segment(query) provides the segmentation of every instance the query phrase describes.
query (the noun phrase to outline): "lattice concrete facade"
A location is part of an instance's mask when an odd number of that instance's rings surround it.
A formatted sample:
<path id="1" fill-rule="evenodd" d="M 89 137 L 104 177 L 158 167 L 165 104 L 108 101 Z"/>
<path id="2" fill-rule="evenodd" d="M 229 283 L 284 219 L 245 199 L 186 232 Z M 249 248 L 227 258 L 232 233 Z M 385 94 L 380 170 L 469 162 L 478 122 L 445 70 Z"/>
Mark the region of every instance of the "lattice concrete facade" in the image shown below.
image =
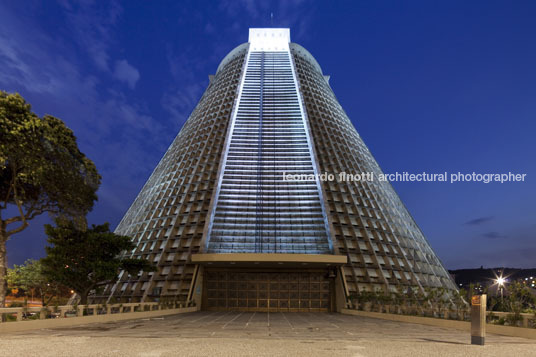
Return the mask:
<path id="1" fill-rule="evenodd" d="M 456 289 L 455 285 L 415 222 L 392 187 L 388 182 L 376 180 L 355 182 L 334 180 L 323 184 L 329 208 L 329 218 L 333 227 L 333 236 L 336 243 L 336 253 L 349 256 L 348 264 L 343 267 L 346 284 L 350 294 L 358 290 L 369 289 L 377 290 L 387 288 L 391 290 L 398 285 L 424 287 L 445 287 L 451 289 Z M 291 47 L 295 60 L 301 88 L 306 106 L 321 172 L 333 173 L 335 177 L 342 172 L 350 173 L 373 172 L 377 178 L 382 171 L 338 102 L 319 66 L 306 49 L 294 43 Z"/>
<path id="2" fill-rule="evenodd" d="M 137 248 L 130 254 L 134 257 L 142 257 L 158 265 L 158 271 L 153 273 L 144 273 L 137 277 L 129 277 L 125 272 L 121 273 L 119 282 L 106 288 L 105 295 L 110 295 L 116 299 L 151 300 L 159 296 L 165 296 L 182 301 L 187 301 L 196 266 L 191 263 L 191 255 L 199 252 L 219 167 L 231 113 L 236 97 L 236 93 L 248 47 L 245 43 L 227 56 L 194 110 L 116 229 L 116 233 L 131 236 Z"/>
<path id="3" fill-rule="evenodd" d="M 233 309 L 257 311 L 327 311 L 344 304 L 352 293 L 365 290 L 393 291 L 397 287 L 420 289 L 428 286 L 455 289 L 453 282 L 390 184 L 376 180 L 369 182 L 330 181 L 288 182 L 283 180 L 283 173 L 328 174 L 372 172 L 378 175 L 381 170 L 337 100 L 316 60 L 301 46 L 291 43 L 288 29 L 251 29 L 249 42 L 238 46 L 225 57 L 200 101 L 115 231 L 133 238 L 136 248 L 127 255 L 148 259 L 157 265 L 158 271 L 133 277 L 123 272 L 118 282 L 107 287 L 100 299 L 127 301 L 175 300 L 186 303 L 192 301 L 208 309 Z"/>

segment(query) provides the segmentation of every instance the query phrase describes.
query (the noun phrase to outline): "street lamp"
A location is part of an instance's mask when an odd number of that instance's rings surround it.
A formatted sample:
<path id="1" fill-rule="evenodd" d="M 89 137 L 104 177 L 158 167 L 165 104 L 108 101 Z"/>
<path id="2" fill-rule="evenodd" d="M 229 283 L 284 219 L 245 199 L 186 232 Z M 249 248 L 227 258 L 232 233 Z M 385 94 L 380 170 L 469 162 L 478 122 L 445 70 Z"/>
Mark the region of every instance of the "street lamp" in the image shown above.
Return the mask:
<path id="1" fill-rule="evenodd" d="M 500 289 L 501 299 L 501 303 L 503 303 L 503 291 L 504 285 L 506 281 L 506 279 L 501 276 L 495 280 L 496 285 L 497 283 Z"/>

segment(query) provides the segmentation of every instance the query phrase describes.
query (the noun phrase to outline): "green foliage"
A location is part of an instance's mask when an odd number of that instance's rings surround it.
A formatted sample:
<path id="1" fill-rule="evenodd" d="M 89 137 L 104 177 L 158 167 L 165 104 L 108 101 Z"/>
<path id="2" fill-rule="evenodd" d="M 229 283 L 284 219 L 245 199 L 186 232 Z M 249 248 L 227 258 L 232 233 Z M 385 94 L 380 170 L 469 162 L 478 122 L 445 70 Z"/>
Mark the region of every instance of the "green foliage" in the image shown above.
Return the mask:
<path id="1" fill-rule="evenodd" d="M 8 273 L 7 277 L 8 285 L 11 288 L 24 289 L 22 290 L 28 291 L 41 285 L 42 281 L 44 280 L 41 271 L 42 267 L 40 262 L 30 259 L 21 265 L 14 265 L 13 269 L 8 269 Z"/>
<path id="2" fill-rule="evenodd" d="M 13 235 L 25 229 L 33 218 L 45 212 L 80 220 L 82 224 L 84 217 L 92 209 L 101 179 L 93 162 L 79 151 L 74 133 L 59 119 L 47 114 L 41 118 L 31 111 L 31 106 L 18 94 L 9 94 L 0 90 L 0 271 L 0 307 L 4 306 L 6 290 L 6 242 Z"/>
<path id="3" fill-rule="evenodd" d="M 122 252 L 132 250 L 134 246 L 129 237 L 117 235 L 110 231 L 108 223 L 101 225 L 93 225 L 90 229 L 81 230 L 71 221 L 57 219 L 55 227 L 46 224 L 45 231 L 49 238 L 48 242 L 52 245 L 46 248 L 47 257 L 42 259 L 45 276 L 52 281 L 62 284 L 74 290 L 81 298 L 80 304 L 86 304 L 88 295 L 91 290 L 115 281 L 120 271 L 125 270 L 131 275 L 136 274 L 140 271 L 152 271 L 156 269 L 146 260 L 120 257 Z"/>
<path id="4" fill-rule="evenodd" d="M 507 315 L 506 318 L 506 322 L 511 326 L 517 326 L 518 322 L 521 322 L 523 319 L 520 313 L 516 312 L 515 313 Z"/>
<path id="5" fill-rule="evenodd" d="M 452 303 L 454 306 L 457 312 L 458 318 L 464 320 L 467 309 L 469 305 L 466 299 L 467 299 L 467 292 L 466 290 L 462 288 L 462 289 L 452 292 Z"/>
<path id="6" fill-rule="evenodd" d="M 444 308 L 448 307 L 450 303 L 452 297 L 448 290 L 443 287 L 426 287 L 425 290 L 425 294 L 424 301 L 430 304 L 433 309 L 437 309 L 438 316 L 440 315 Z"/>
<path id="7" fill-rule="evenodd" d="M 405 308 L 407 304 L 407 297 L 406 293 L 401 285 L 396 286 L 396 290 L 393 294 L 393 303 L 398 306 L 404 307 Z"/>
<path id="8" fill-rule="evenodd" d="M 24 290 L 25 292 L 34 291 L 41 299 L 43 306 L 47 305 L 53 297 L 61 293 L 62 287 L 46 278 L 43 273 L 43 266 L 41 261 L 29 259 L 22 265 L 14 265 L 13 269 L 8 269 L 7 279 L 9 288 L 15 288 Z"/>
<path id="9" fill-rule="evenodd" d="M 475 285 L 474 283 L 470 283 L 469 288 L 467 292 L 467 301 L 471 301 L 473 294 L 474 296 L 475 289 Z"/>
<path id="10" fill-rule="evenodd" d="M 373 299 L 374 293 L 370 291 L 364 290 L 365 291 L 361 291 L 359 295 L 359 301 L 362 303 L 367 303 L 372 301 Z"/>
<path id="11" fill-rule="evenodd" d="M 488 310 L 495 311 L 501 311 L 506 312 L 510 310 L 510 308 L 508 304 L 508 297 L 504 298 L 501 298 L 501 296 L 489 296 L 487 302 L 487 306 Z"/>
<path id="12" fill-rule="evenodd" d="M 454 292 L 453 298 L 453 302 L 455 306 L 458 311 L 467 307 L 468 306 L 468 302 L 466 301 L 467 295 L 467 291 L 463 288 L 459 290 Z"/>
<path id="13" fill-rule="evenodd" d="M 27 320 L 39 320 L 39 315 L 38 313 L 34 313 L 26 317 Z"/>
<path id="14" fill-rule="evenodd" d="M 536 307 L 536 297 L 531 292 L 530 288 L 520 282 L 514 281 L 516 282 L 509 283 L 505 288 L 505 292 L 503 297 L 499 296 L 490 296 L 488 299 L 488 309 L 494 311 L 512 312 L 515 316 L 525 312 L 532 312 Z M 506 321 L 510 323 L 512 321 Z"/>
<path id="15" fill-rule="evenodd" d="M 6 322 L 13 322 L 17 320 L 17 316 L 13 314 L 4 314 L 4 316 L 6 320 Z"/>
<path id="16" fill-rule="evenodd" d="M 100 183 L 100 177 L 93 162 L 80 152 L 73 132 L 59 119 L 49 115 L 40 118 L 32 112 L 29 104 L 18 94 L 10 94 L 0 91 L 0 156 L 0 197 L 3 203 L 3 210 L 11 203 L 22 209 L 23 217 L 19 217 L 18 222 L 22 222 L 46 211 L 76 217 L 84 216 L 92 207 L 97 197 L 95 193 Z"/>
<path id="17" fill-rule="evenodd" d="M 389 305 L 393 300 L 393 299 L 390 293 L 387 293 L 383 290 L 376 290 L 375 295 L 376 299 L 380 305 Z"/>
<path id="18" fill-rule="evenodd" d="M 464 289 L 456 290 L 449 290 L 443 287 L 426 287 L 423 292 L 415 287 L 406 289 L 402 286 L 397 286 L 396 290 L 390 293 L 379 290 L 374 292 L 368 291 L 361 291 L 351 297 L 353 301 L 357 302 L 362 310 L 365 303 L 372 303 L 372 306 L 383 306 L 393 304 L 397 313 L 405 313 L 414 314 L 419 311 L 425 314 L 431 312 L 431 316 L 450 318 L 450 309 L 456 308 L 457 318 L 465 319 L 469 307 L 468 303 L 476 290 L 472 283 L 468 291 Z M 534 319 L 529 319 L 529 324 L 536 325 L 536 304 L 536 298 L 529 287 L 519 282 L 511 282 L 506 288 L 507 293 L 503 297 L 497 296 L 488 296 L 488 306 L 489 310 L 487 317 L 490 322 L 503 325 L 518 326 L 523 319 L 522 313 L 534 313 Z M 495 311 L 508 312 L 509 314 L 504 317 L 497 317 L 491 310 Z M 488 289 L 483 289 L 483 293 L 487 293 Z"/>
<path id="19" fill-rule="evenodd" d="M 508 308 L 508 311 L 514 312 L 515 314 L 519 314 L 525 310 L 528 310 L 535 307 L 536 303 L 536 299 L 534 295 L 530 292 L 530 288 L 521 283 L 516 281 L 508 285 L 508 297 L 506 300 L 506 304 Z"/>

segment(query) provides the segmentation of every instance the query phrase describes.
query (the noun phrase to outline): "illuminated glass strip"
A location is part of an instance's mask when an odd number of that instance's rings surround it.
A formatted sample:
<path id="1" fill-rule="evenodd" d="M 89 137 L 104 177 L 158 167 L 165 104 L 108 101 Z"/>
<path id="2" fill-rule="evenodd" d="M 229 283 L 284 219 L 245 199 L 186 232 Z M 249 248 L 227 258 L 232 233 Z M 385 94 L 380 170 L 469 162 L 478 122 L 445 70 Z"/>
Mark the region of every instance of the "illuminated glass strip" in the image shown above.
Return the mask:
<path id="1" fill-rule="evenodd" d="M 238 103 L 231 130 L 231 137 L 225 155 L 222 175 L 216 196 L 215 208 L 211 218 L 207 247 L 209 253 L 290 253 L 324 254 L 332 252 L 318 181 L 297 182 L 283 181 L 283 173 L 312 175 L 316 173 L 291 58 L 288 50 L 276 51 L 261 51 L 249 50 L 244 77 L 241 84 Z"/>

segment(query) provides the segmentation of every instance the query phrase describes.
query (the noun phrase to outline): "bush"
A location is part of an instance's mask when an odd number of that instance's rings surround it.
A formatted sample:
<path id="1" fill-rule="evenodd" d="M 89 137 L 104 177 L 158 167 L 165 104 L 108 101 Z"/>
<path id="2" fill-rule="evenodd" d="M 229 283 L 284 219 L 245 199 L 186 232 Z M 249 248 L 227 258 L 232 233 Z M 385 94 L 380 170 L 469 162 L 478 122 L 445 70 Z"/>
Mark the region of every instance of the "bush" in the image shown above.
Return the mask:
<path id="1" fill-rule="evenodd" d="M 29 315 L 28 314 L 27 319 L 30 320 L 39 320 L 39 316 L 40 317 L 38 313 L 33 313 L 35 314 Z"/>
<path id="2" fill-rule="evenodd" d="M 506 320 L 507 324 L 511 326 L 517 326 L 519 322 L 523 320 L 522 316 L 518 313 L 515 313 L 507 315 Z"/>
<path id="3" fill-rule="evenodd" d="M 8 322 L 12 322 L 17 320 L 17 316 L 12 314 L 8 314 L 4 315 L 6 316 L 6 321 Z"/>

